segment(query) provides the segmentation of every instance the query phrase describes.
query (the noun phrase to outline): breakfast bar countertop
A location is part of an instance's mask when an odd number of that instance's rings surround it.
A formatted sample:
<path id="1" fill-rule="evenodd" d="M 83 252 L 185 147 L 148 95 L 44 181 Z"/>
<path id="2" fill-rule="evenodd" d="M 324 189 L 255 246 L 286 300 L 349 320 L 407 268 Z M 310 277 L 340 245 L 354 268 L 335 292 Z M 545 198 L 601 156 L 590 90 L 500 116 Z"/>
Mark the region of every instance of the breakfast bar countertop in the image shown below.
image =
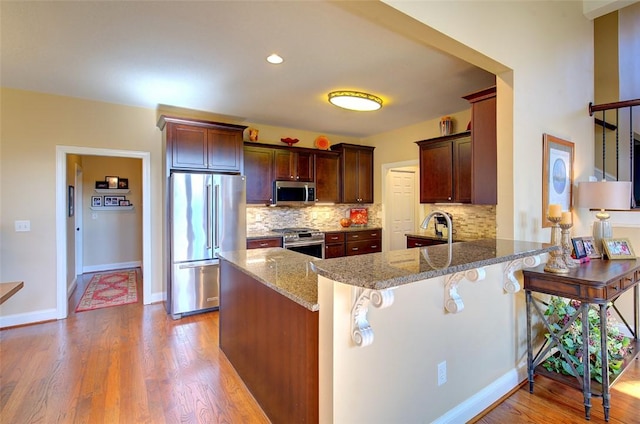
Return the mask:
<path id="1" fill-rule="evenodd" d="M 539 255 L 558 248 L 546 243 L 519 241 L 499 239 L 484 239 L 475 241 L 456 243 L 451 244 L 452 256 L 448 262 L 449 245 L 444 244 L 420 248 L 416 248 L 325 260 L 312 263 L 312 267 L 318 274 L 335 281 L 363 288 L 378 290 L 387 289 L 414 282 L 490 265 L 506 262 L 525 257 Z"/>
<path id="2" fill-rule="evenodd" d="M 319 310 L 317 295 L 317 274 L 339 282 L 359 287 L 380 290 L 445 275 L 546 253 L 558 247 L 545 243 L 518 241 L 499 239 L 486 239 L 475 241 L 452 244 L 452 259 L 447 263 L 448 245 L 441 245 L 329 259 L 324 260 L 281 248 L 267 248 L 224 252 L 220 253 L 220 257 L 247 274 L 279 293 L 311 311 Z"/>

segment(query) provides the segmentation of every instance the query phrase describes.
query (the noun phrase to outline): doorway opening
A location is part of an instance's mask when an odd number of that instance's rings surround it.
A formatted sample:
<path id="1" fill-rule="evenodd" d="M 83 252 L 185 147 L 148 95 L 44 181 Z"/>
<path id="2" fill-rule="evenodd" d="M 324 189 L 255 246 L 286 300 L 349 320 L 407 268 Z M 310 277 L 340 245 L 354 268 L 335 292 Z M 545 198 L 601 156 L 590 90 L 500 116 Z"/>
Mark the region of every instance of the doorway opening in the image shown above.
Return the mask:
<path id="1" fill-rule="evenodd" d="M 136 158 L 142 160 L 142 257 L 143 285 L 143 305 L 152 303 L 151 283 L 153 279 L 153 270 L 151 266 L 151 228 L 150 195 L 150 152 L 104 149 L 73 146 L 56 146 L 56 246 L 57 250 L 56 271 L 57 293 L 56 306 L 56 317 L 61 320 L 68 316 L 68 288 L 68 255 L 75 252 L 69 253 L 67 249 L 68 245 L 67 224 L 67 190 L 66 183 L 67 161 L 68 155 L 81 155 Z M 75 266 L 71 272 L 75 274 Z"/>

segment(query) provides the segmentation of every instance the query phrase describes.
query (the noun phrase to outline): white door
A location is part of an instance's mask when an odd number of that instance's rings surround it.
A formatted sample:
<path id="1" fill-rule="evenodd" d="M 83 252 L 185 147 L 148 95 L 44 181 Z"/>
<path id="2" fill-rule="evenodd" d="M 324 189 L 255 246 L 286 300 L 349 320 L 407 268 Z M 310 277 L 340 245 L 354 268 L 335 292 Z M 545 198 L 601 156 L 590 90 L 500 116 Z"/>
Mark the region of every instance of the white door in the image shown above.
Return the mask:
<path id="1" fill-rule="evenodd" d="M 399 170 L 391 169 L 388 178 L 390 194 L 388 197 L 389 201 L 389 220 L 391 227 L 390 250 L 398 250 L 406 248 L 406 233 L 415 231 L 416 190 L 416 172 L 412 170 Z"/>
<path id="2" fill-rule="evenodd" d="M 75 275 L 77 276 L 83 274 L 83 256 L 82 233 L 83 205 L 84 207 L 82 192 L 83 194 L 83 186 L 82 181 L 83 171 L 81 167 L 76 164 L 75 173 L 75 188 L 74 192 L 75 196 L 74 215 L 75 253 Z"/>

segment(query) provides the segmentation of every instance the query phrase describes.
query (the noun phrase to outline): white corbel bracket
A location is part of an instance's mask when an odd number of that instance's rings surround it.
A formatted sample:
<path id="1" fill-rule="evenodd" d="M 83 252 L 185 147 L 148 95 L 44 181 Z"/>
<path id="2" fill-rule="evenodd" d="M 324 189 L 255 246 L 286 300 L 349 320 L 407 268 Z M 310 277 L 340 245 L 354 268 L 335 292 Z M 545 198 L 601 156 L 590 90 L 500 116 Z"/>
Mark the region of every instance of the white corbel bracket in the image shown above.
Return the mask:
<path id="1" fill-rule="evenodd" d="M 356 298 L 351 313 L 351 336 L 354 343 L 360 347 L 365 347 L 371 345 L 373 341 L 374 335 L 367 318 L 368 309 L 370 304 L 380 309 L 390 306 L 394 302 L 394 297 L 392 289 L 379 290 L 363 289 L 358 289 L 356 293 Z"/>
<path id="2" fill-rule="evenodd" d="M 464 307 L 462 300 L 457 291 L 458 284 L 464 279 L 474 282 L 484 280 L 486 273 L 485 269 L 482 266 L 481 268 L 473 269 L 448 275 L 445 280 L 444 306 L 446 310 L 451 313 L 457 313 L 462 311 Z"/>
<path id="3" fill-rule="evenodd" d="M 528 268 L 538 266 L 541 262 L 540 256 L 528 256 L 530 257 L 519 258 L 508 263 L 504 271 L 504 291 L 512 294 L 517 292 L 522 288 L 518 279 L 514 274 L 518 271 L 524 268 Z"/>

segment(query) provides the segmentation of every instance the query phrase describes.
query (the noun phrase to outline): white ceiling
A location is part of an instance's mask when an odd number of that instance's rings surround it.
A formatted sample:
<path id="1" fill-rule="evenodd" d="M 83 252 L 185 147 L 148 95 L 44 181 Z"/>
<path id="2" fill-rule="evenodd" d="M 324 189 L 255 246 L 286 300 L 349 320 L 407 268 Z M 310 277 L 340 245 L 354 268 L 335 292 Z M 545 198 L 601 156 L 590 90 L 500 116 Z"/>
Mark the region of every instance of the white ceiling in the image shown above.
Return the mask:
<path id="1" fill-rule="evenodd" d="M 494 84 L 494 75 L 391 31 L 328 2 L 236 1 L 170 2 L 11 2 L 2 0 L 0 4 L 1 48 L 0 80 L 1 86 L 151 108 L 167 105 L 221 114 L 255 123 L 295 128 L 324 133 L 363 137 L 410 125 L 468 108 L 468 104 L 461 96 Z M 369 92 L 384 98 L 385 104 L 381 111 L 364 113 L 349 112 L 327 103 L 327 92 L 337 89 L 352 89 Z M 275 51 L 285 58 L 283 65 L 269 65 L 264 58 Z"/>

